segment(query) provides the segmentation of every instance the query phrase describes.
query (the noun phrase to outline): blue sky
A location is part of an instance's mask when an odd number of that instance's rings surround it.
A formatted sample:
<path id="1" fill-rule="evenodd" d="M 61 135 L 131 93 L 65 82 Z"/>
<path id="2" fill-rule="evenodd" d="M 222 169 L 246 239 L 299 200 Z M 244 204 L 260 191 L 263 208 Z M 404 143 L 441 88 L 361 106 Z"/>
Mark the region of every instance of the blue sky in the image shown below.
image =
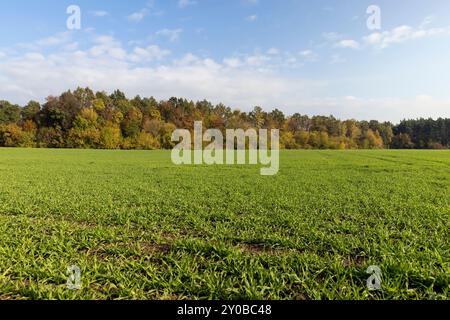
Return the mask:
<path id="1" fill-rule="evenodd" d="M 374 119 L 396 121 L 405 118 L 450 116 L 450 2 L 446 0 L 369 0 L 278 0 L 145 0 L 123 1 L 115 0 L 81 1 L 43 0 L 39 1 L 18 0 L 0 2 L 0 98 L 23 104 L 32 99 L 44 101 L 46 96 L 79 86 L 89 86 L 95 90 L 123 89 L 128 95 L 154 96 L 159 99 L 180 96 L 196 100 L 206 98 L 216 103 L 223 102 L 232 107 L 247 111 L 257 104 L 268 110 L 277 107 L 289 114 L 293 113 L 334 115 L 343 118 Z M 67 30 L 67 7 L 73 4 L 81 8 L 81 30 Z M 366 12 L 368 5 L 377 5 L 381 10 L 381 30 L 369 30 L 366 23 L 369 16 Z"/>

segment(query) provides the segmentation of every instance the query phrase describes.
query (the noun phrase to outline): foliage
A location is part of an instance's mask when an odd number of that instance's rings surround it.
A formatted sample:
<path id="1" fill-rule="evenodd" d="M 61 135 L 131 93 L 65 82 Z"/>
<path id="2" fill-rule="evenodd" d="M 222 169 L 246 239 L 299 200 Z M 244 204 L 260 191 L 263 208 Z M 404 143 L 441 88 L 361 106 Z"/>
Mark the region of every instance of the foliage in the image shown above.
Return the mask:
<path id="1" fill-rule="evenodd" d="M 110 122 L 109 121 L 106 125 L 101 128 L 99 140 L 99 148 L 104 149 L 118 149 L 120 146 L 122 138 L 121 136 L 121 132 L 119 127 Z"/>
<path id="2" fill-rule="evenodd" d="M 0 101 L 0 124 L 4 124 L 17 123 L 20 119 L 20 114 L 21 110 L 19 106 L 15 105 L 13 105 L 7 101 Z"/>
<path id="3" fill-rule="evenodd" d="M 332 116 L 310 116 L 298 114 L 287 116 L 278 108 L 268 113 L 258 106 L 248 113 L 234 110 L 222 104 L 214 105 L 207 100 L 195 102 L 179 98 L 171 98 L 166 101 L 156 101 L 153 97 L 145 98 L 137 96 L 130 100 L 119 89 L 109 95 L 105 92 L 94 92 L 88 88 L 78 88 L 74 91 L 66 91 L 58 97 L 48 97 L 46 102 L 41 106 L 38 102 L 32 101 L 22 108 L 5 101 L 0 101 L 0 125 L 16 124 L 25 132 L 30 132 L 30 137 L 10 138 L 0 141 L 0 146 L 31 146 L 61 148 L 137 149 L 172 148 L 171 134 L 176 128 L 193 130 L 194 121 L 203 121 L 205 128 L 215 128 L 221 130 L 241 128 L 245 130 L 252 128 L 280 129 L 280 144 L 283 149 L 380 149 L 387 148 L 410 149 L 445 149 L 450 147 L 450 119 L 427 119 L 405 120 L 396 126 L 388 122 L 347 120 L 339 120 Z M 13 133 L 17 133 L 17 128 L 13 128 Z M 30 124 L 34 129 L 30 131 Z"/>
<path id="4" fill-rule="evenodd" d="M 33 130 L 25 131 L 20 127 L 13 123 L 6 125 L 0 125 L 0 145 L 7 147 L 33 147 L 34 145 L 35 136 Z"/>

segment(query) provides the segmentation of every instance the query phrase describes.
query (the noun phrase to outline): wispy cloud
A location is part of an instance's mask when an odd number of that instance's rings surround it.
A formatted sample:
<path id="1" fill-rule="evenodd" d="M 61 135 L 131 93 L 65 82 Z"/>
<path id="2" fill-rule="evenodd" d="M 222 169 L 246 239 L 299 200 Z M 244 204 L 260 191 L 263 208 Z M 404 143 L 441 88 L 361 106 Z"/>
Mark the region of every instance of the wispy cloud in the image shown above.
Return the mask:
<path id="1" fill-rule="evenodd" d="M 382 49 L 386 48 L 394 44 L 397 44 L 413 40 L 426 38 L 429 37 L 441 35 L 450 35 L 450 27 L 440 28 L 426 28 L 422 25 L 421 27 L 416 28 L 406 25 L 402 25 L 391 30 L 382 32 L 375 32 L 363 38 L 364 42 L 369 45 L 377 48 Z"/>
<path id="2" fill-rule="evenodd" d="M 312 50 L 302 50 L 304 51 L 299 52 L 300 55 L 306 57 L 310 56 L 314 54 Z"/>
<path id="3" fill-rule="evenodd" d="M 157 60 L 161 60 L 172 53 L 168 50 L 165 50 L 156 45 L 150 45 L 149 47 L 143 48 L 139 47 L 135 47 L 132 53 L 128 55 L 128 59 L 132 62 L 145 62 Z"/>
<path id="4" fill-rule="evenodd" d="M 145 47 L 139 46 L 130 50 L 125 47 L 115 38 L 109 35 L 100 35 L 92 39 L 90 47 L 70 52 L 57 51 L 50 54 L 29 52 L 10 57 L 5 57 L 6 61 L 0 62 L 0 73 L 5 76 L 0 78 L 0 96 L 19 103 L 25 103 L 31 99 L 43 100 L 46 96 L 79 86 L 89 86 L 96 90 L 112 90 L 119 87 L 130 95 L 155 92 L 160 99 L 174 95 L 195 99 L 208 99 L 216 103 L 223 102 L 236 107 L 241 106 L 250 108 L 254 105 L 265 105 L 270 106 L 278 102 L 282 103 L 287 101 L 279 98 L 290 96 L 290 92 L 297 94 L 304 91 L 311 92 L 312 88 L 306 89 L 307 83 L 301 80 L 291 81 L 269 72 L 261 71 L 271 59 L 266 56 L 257 54 L 240 58 L 227 58 L 222 63 L 210 58 L 204 58 L 188 53 L 180 59 L 168 61 L 169 51 L 154 45 Z M 36 74 L 31 79 L 28 74 Z"/>
<path id="5" fill-rule="evenodd" d="M 303 59 L 311 62 L 316 61 L 317 61 L 318 58 L 318 54 L 317 53 L 313 51 L 308 49 L 309 50 L 303 50 L 299 52 L 299 54 Z"/>
<path id="6" fill-rule="evenodd" d="M 435 19 L 435 16 L 434 15 L 430 15 L 426 17 L 425 17 L 421 24 L 420 24 L 419 28 L 425 28 L 429 25 L 433 23 Z"/>
<path id="7" fill-rule="evenodd" d="M 360 48 L 360 46 L 359 42 L 356 41 L 351 39 L 340 40 L 336 45 L 336 47 L 342 48 L 346 48 L 355 49 L 355 50 Z"/>
<path id="8" fill-rule="evenodd" d="M 414 27 L 407 25 L 402 25 L 386 31 L 374 32 L 366 36 L 362 37 L 360 41 L 348 38 L 348 36 L 337 32 L 333 32 L 323 33 L 322 36 L 325 40 L 327 44 L 337 48 L 345 48 L 357 50 L 360 49 L 371 49 L 369 48 L 384 49 L 393 45 L 415 40 L 438 36 L 450 36 L 450 27 L 430 27 L 434 21 L 434 16 L 427 16 L 418 27 Z"/>
<path id="9" fill-rule="evenodd" d="M 214 103 L 222 102 L 233 107 L 248 109 L 257 104 L 270 108 L 280 105 L 286 113 L 299 112 L 309 114 L 333 114 L 338 117 L 367 118 L 396 121 L 404 117 L 450 116 L 449 101 L 434 98 L 428 94 L 421 94 L 411 98 L 380 98 L 374 99 L 358 97 L 357 92 L 350 92 L 342 97 L 329 97 L 330 86 L 328 82 L 306 79 L 299 76 L 283 76 L 276 68 L 283 63 L 296 63 L 286 52 L 281 51 L 276 55 L 270 55 L 267 49 L 264 53 L 228 57 L 220 61 L 211 58 L 199 57 L 189 52 L 180 58 L 171 61 L 171 51 L 155 45 L 139 46 L 130 49 L 111 35 L 97 35 L 81 48 L 65 49 L 66 43 L 61 43 L 50 53 L 30 51 L 11 54 L 0 54 L 0 96 L 15 103 L 25 104 L 30 99 L 43 101 L 46 96 L 58 93 L 79 86 L 88 86 L 95 90 L 104 90 L 111 91 L 119 87 L 130 96 L 154 93 L 156 98 L 162 99 L 172 96 L 180 96 L 195 100 L 208 99 Z M 300 58 L 315 56 L 313 50 L 304 50 L 295 55 Z M 341 63 L 343 58 L 336 54 L 331 57 L 330 63 Z M 56 43 L 53 41 L 44 41 L 41 43 Z M 47 39 L 60 37 L 56 35 Z"/>
<path id="10" fill-rule="evenodd" d="M 267 54 L 272 55 L 276 55 L 280 54 L 280 50 L 274 47 L 271 48 L 267 50 Z"/>
<path id="11" fill-rule="evenodd" d="M 253 15 L 251 15 L 247 17 L 246 18 L 247 21 L 252 22 L 256 21 L 258 18 L 259 17 L 255 14 Z"/>
<path id="12" fill-rule="evenodd" d="M 158 36 L 162 36 L 166 38 L 171 42 L 174 42 L 178 40 L 180 36 L 183 31 L 184 30 L 180 28 L 176 29 L 166 29 L 168 28 L 157 31 L 155 34 Z"/>
<path id="13" fill-rule="evenodd" d="M 196 5 L 197 3 L 197 1 L 193 0 L 178 0 L 178 7 L 181 8 L 185 8 L 189 6 Z"/>
<path id="14" fill-rule="evenodd" d="M 133 13 L 128 16 L 127 15 L 128 20 L 135 22 L 139 22 L 143 20 L 148 14 L 149 10 L 146 8 L 144 8 L 141 10 Z"/>
<path id="15" fill-rule="evenodd" d="M 104 17 L 109 15 L 110 14 L 106 11 L 100 10 L 96 11 L 91 11 L 90 14 L 96 17 Z"/>
<path id="16" fill-rule="evenodd" d="M 131 14 L 127 16 L 127 19 L 133 22 L 138 22 L 142 21 L 145 17 L 149 15 L 156 16 L 160 16 L 164 13 L 156 7 L 154 0 L 148 0 L 145 7 L 142 9 Z"/>
<path id="17" fill-rule="evenodd" d="M 19 48 L 31 50 L 40 50 L 46 47 L 52 47 L 66 44 L 70 42 L 72 38 L 72 33 L 70 32 L 61 32 L 54 35 L 36 40 L 36 41 L 25 43 L 19 43 L 18 46 Z"/>
<path id="18" fill-rule="evenodd" d="M 331 42 L 335 42 L 344 38 L 344 35 L 341 34 L 337 32 L 326 32 L 322 34 L 322 36 L 326 41 Z"/>

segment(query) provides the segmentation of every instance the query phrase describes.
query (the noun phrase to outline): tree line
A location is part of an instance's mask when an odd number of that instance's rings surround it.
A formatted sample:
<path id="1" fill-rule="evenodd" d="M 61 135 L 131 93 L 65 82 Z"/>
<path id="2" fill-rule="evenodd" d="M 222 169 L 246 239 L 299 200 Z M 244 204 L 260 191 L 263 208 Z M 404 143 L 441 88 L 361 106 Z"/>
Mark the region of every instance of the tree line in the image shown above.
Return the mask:
<path id="1" fill-rule="evenodd" d="M 203 121 L 204 127 L 224 130 L 241 128 L 245 130 L 250 128 L 280 129 L 280 147 L 287 149 L 380 149 L 384 148 L 405 149 L 445 149 L 450 147 L 450 119 L 427 119 L 405 120 L 396 125 L 389 122 L 346 120 L 339 120 L 332 116 L 309 116 L 298 114 L 287 116 L 278 109 L 268 112 L 257 106 L 250 112 L 234 110 L 222 104 L 214 105 L 206 100 L 195 102 L 180 98 L 158 101 L 152 97 L 146 98 L 136 97 L 129 99 L 119 89 L 110 94 L 103 92 L 94 92 L 88 88 L 78 88 L 74 91 L 67 91 L 56 97 L 50 96 L 43 105 L 35 101 L 30 101 L 26 106 L 19 106 L 6 101 L 0 101 L 0 146 L 5 147 L 128 149 L 171 149 L 175 143 L 171 141 L 172 132 L 177 128 L 189 129 L 193 130 L 194 121 Z"/>

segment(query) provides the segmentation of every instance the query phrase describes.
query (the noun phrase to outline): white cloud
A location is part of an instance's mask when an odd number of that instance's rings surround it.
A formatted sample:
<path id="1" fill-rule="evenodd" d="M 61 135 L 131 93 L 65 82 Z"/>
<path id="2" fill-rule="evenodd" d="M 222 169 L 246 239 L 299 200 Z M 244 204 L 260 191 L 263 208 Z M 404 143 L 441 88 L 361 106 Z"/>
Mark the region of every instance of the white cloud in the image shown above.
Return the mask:
<path id="1" fill-rule="evenodd" d="M 127 57 L 126 51 L 122 48 L 121 43 L 111 36 L 108 35 L 96 36 L 93 41 L 95 45 L 90 48 L 87 53 L 94 57 L 100 58 L 105 55 L 109 56 L 116 59 L 123 60 Z"/>
<path id="2" fill-rule="evenodd" d="M 31 61 L 45 61 L 45 57 L 41 53 L 33 52 L 29 52 L 31 53 L 26 53 L 24 57 L 28 60 Z"/>
<path id="3" fill-rule="evenodd" d="M 348 36 L 335 32 L 322 33 L 322 37 L 326 40 L 326 44 L 330 44 L 337 48 L 347 48 L 355 50 L 369 48 L 383 49 L 395 44 L 403 43 L 409 41 L 436 36 L 450 36 L 450 27 L 431 28 L 430 26 L 434 20 L 434 16 L 427 16 L 418 27 L 413 27 L 406 25 L 399 26 L 387 31 L 378 32 L 374 32 L 366 36 L 362 37 L 361 41 L 354 40 L 346 37 Z"/>
<path id="4" fill-rule="evenodd" d="M 274 56 L 255 53 L 250 55 L 240 55 L 217 61 L 210 58 L 202 58 L 189 53 L 178 59 L 169 61 L 170 52 L 155 45 L 144 46 L 140 45 L 128 50 L 114 37 L 106 35 L 94 37 L 87 48 L 81 49 L 77 46 L 71 51 L 65 49 L 65 44 L 51 54 L 33 51 L 9 54 L 0 60 L 0 97 L 22 105 L 32 99 L 42 101 L 46 96 L 59 94 L 64 91 L 81 86 L 88 86 L 95 90 L 105 90 L 110 92 L 117 88 L 121 89 L 128 95 L 154 96 L 158 99 L 166 99 L 174 95 L 195 100 L 207 99 L 215 103 L 223 102 L 231 107 L 247 110 L 258 104 L 268 109 L 277 107 L 290 114 L 297 112 L 305 114 L 332 114 L 341 118 L 373 119 L 397 121 L 403 118 L 418 117 L 450 117 L 450 101 L 435 98 L 424 93 L 410 98 L 397 98 L 393 97 L 372 99 L 357 97 L 351 94 L 343 97 L 328 97 L 334 83 L 305 79 L 300 76 L 284 75 L 270 67 L 293 58 L 284 53 Z M 344 61 L 340 55 L 333 55 L 331 62 L 338 63 Z M 313 55 L 312 51 L 305 50 L 296 55 L 303 57 Z"/>
<path id="5" fill-rule="evenodd" d="M 383 49 L 388 47 L 394 44 L 402 43 L 408 41 L 424 38 L 440 35 L 450 35 L 450 28 L 424 28 L 422 23 L 422 27 L 416 28 L 406 25 L 400 26 L 388 31 L 380 32 L 375 32 L 363 38 L 363 41 L 367 44 L 374 47 Z M 424 24 L 427 25 L 428 23 Z"/>
<path id="6" fill-rule="evenodd" d="M 197 1 L 191 0 L 179 0 L 178 2 L 178 6 L 181 8 L 185 8 L 189 6 L 197 4 Z"/>
<path id="7" fill-rule="evenodd" d="M 303 64 L 298 61 L 297 57 L 289 53 L 285 53 L 284 56 L 281 61 L 281 67 L 286 67 L 290 68 L 301 67 Z"/>
<path id="8" fill-rule="evenodd" d="M 258 54 L 254 55 L 252 55 L 247 57 L 245 61 L 247 65 L 251 66 L 252 67 L 260 67 L 265 65 L 266 63 L 267 62 L 271 60 L 271 58 L 267 56 Z"/>
<path id="9" fill-rule="evenodd" d="M 139 22 L 143 20 L 148 14 L 149 10 L 146 8 L 143 9 L 137 12 L 135 12 L 128 16 L 128 20 L 135 22 Z"/>
<path id="10" fill-rule="evenodd" d="M 432 101 L 433 99 L 433 97 L 427 94 L 419 94 L 421 95 L 417 95 L 416 99 L 420 101 Z"/>
<path id="11" fill-rule="evenodd" d="M 181 66 L 183 67 L 195 64 L 198 64 L 200 60 L 197 56 L 191 53 L 186 53 L 181 59 L 177 59 L 173 61 L 173 65 L 176 66 Z"/>
<path id="12" fill-rule="evenodd" d="M 272 55 L 278 55 L 280 53 L 279 49 L 272 47 L 274 48 L 269 48 L 271 49 L 267 50 L 267 54 Z"/>
<path id="13" fill-rule="evenodd" d="M 239 67 L 243 65 L 243 62 L 238 58 L 225 58 L 223 61 L 226 66 L 231 68 L 235 68 Z"/>
<path id="14" fill-rule="evenodd" d="M 64 45 L 63 49 L 66 51 L 74 51 L 78 49 L 79 45 L 79 43 L 77 42 L 72 42 L 66 45 Z"/>
<path id="15" fill-rule="evenodd" d="M 119 42 L 115 40 L 116 39 L 112 36 L 108 35 L 100 35 L 95 37 L 94 42 L 102 44 L 118 44 Z"/>
<path id="16" fill-rule="evenodd" d="M 246 18 L 247 21 L 252 22 L 256 21 L 258 18 L 259 17 L 255 14 L 253 15 L 251 15 Z"/>
<path id="17" fill-rule="evenodd" d="M 317 61 L 318 57 L 318 54 L 313 51 L 308 49 L 309 50 L 304 50 L 299 52 L 299 55 L 304 59 L 311 62 Z"/>
<path id="18" fill-rule="evenodd" d="M 312 50 L 304 50 L 299 53 L 301 56 L 307 57 L 310 56 L 314 54 Z"/>
<path id="19" fill-rule="evenodd" d="M 324 39 L 330 42 L 335 42 L 343 38 L 344 36 L 336 32 L 325 32 L 327 33 L 323 33 L 322 36 Z"/>
<path id="20" fill-rule="evenodd" d="M 29 49 L 30 50 L 38 50 L 45 47 L 48 47 L 61 45 L 67 43 L 71 40 L 72 33 L 70 32 L 61 32 L 59 33 L 48 37 L 42 38 L 30 43 L 20 43 L 17 45 L 21 48 Z"/>
<path id="21" fill-rule="evenodd" d="M 96 36 L 88 48 L 71 51 L 61 50 L 48 54 L 33 52 L 20 54 L 0 60 L 0 97 L 23 104 L 32 99 L 43 101 L 46 96 L 58 94 L 66 90 L 80 86 L 88 86 L 95 90 L 104 90 L 111 91 L 119 87 L 129 95 L 153 95 L 161 100 L 171 96 L 179 96 L 191 99 L 208 99 L 215 103 L 224 102 L 233 107 L 250 108 L 255 105 L 263 105 L 269 107 L 286 104 L 292 98 L 291 103 L 299 100 L 302 93 L 314 92 L 314 88 L 321 85 L 301 79 L 288 79 L 266 70 L 262 71 L 270 61 L 268 56 L 254 54 L 243 58 L 235 57 L 226 58 L 221 62 L 208 58 L 201 58 L 190 53 L 171 62 L 166 59 L 171 52 L 154 45 L 145 47 L 139 46 L 127 51 L 113 36 Z"/>
<path id="22" fill-rule="evenodd" d="M 269 72 L 278 71 L 282 69 L 293 70 L 293 68 L 298 68 L 302 66 L 304 61 L 300 61 L 298 56 L 287 51 L 285 52 L 275 48 L 271 48 L 263 53 L 256 49 L 253 53 L 237 53 L 230 57 L 226 57 L 223 62 L 226 66 L 234 68 L 243 67 L 252 68 L 260 72 Z M 302 60 L 312 61 L 313 55 L 309 58 L 305 58 Z"/>
<path id="23" fill-rule="evenodd" d="M 359 42 L 355 40 L 347 38 L 347 36 L 346 35 L 335 32 L 330 32 L 326 33 L 323 33 L 322 36 L 326 41 L 326 44 L 330 45 L 337 48 L 346 48 L 353 49 L 355 50 L 360 49 L 361 46 Z"/>
<path id="24" fill-rule="evenodd" d="M 367 44 L 372 45 L 377 45 L 382 43 L 382 41 L 383 37 L 381 33 L 377 32 L 376 32 L 364 37 L 364 40 Z"/>
<path id="25" fill-rule="evenodd" d="M 110 14 L 106 11 L 100 10 L 96 11 L 92 11 L 90 12 L 93 16 L 98 17 L 104 17 L 109 15 Z"/>
<path id="26" fill-rule="evenodd" d="M 163 11 L 157 9 L 155 5 L 155 1 L 153 0 L 147 0 L 146 4 L 143 9 L 142 9 L 138 11 L 134 12 L 126 17 L 129 21 L 135 22 L 139 22 L 143 20 L 147 15 L 159 16 L 163 14 Z"/>
<path id="27" fill-rule="evenodd" d="M 355 49 L 355 50 L 360 48 L 360 46 L 359 42 L 356 41 L 351 39 L 345 39 L 347 40 L 342 40 L 337 43 L 336 46 L 337 47 L 342 48 L 346 48 Z"/>
<path id="28" fill-rule="evenodd" d="M 170 51 L 161 49 L 159 46 L 153 45 L 151 45 L 145 48 L 138 47 L 134 48 L 133 52 L 129 56 L 130 61 L 135 62 L 144 62 L 156 60 L 160 60 L 164 58 L 169 55 L 170 55 Z"/>
<path id="29" fill-rule="evenodd" d="M 426 17 L 425 17 L 421 24 L 420 24 L 419 28 L 424 28 L 433 23 L 435 19 L 435 16 L 431 15 L 430 15 Z"/>
<path id="30" fill-rule="evenodd" d="M 183 31 L 184 30 L 180 28 L 178 29 L 164 29 L 160 30 L 155 33 L 158 36 L 162 36 L 167 38 L 170 42 L 174 42 L 178 40 L 180 36 L 180 35 Z"/>

